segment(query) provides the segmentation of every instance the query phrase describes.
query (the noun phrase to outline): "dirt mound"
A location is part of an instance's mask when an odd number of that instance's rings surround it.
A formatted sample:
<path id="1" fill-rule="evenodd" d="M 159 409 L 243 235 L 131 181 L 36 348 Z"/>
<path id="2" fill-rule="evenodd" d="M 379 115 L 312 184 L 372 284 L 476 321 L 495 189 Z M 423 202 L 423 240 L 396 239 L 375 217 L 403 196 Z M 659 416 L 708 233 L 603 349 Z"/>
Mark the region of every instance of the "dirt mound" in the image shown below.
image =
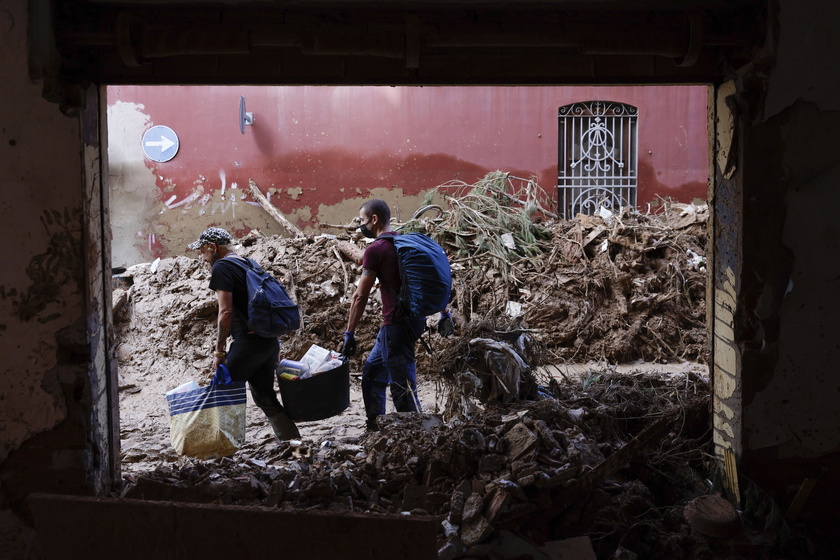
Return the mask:
<path id="1" fill-rule="evenodd" d="M 498 332 L 528 332 L 541 349 L 540 363 L 666 361 L 683 360 L 706 362 L 705 279 L 706 206 L 668 204 L 658 214 L 645 214 L 626 208 L 615 214 L 602 210 L 602 216 L 579 216 L 573 220 L 547 219 L 530 198 L 507 187 L 509 181 L 447 196 L 452 209 L 436 219 L 410 221 L 403 229 L 425 232 L 440 242 L 450 256 L 453 270 L 452 311 L 462 332 L 474 323 L 489 323 Z M 216 303 L 207 286 L 209 271 L 196 258 L 180 257 L 134 267 L 124 275 L 133 285 L 128 296 L 130 313 L 117 314 L 117 338 L 122 344 L 120 355 L 122 368 L 142 365 L 150 373 L 202 367 L 215 325 Z M 348 246 L 363 250 L 366 240 L 358 235 L 343 234 L 290 239 L 253 232 L 241 240 L 240 254 L 255 259 L 285 284 L 302 309 L 303 329 L 283 338 L 285 354 L 301 356 L 312 343 L 335 348 L 340 343 L 360 267 L 346 257 Z M 369 348 L 381 315 L 376 289 L 357 336 L 361 348 Z M 452 340 L 432 340 L 440 360 L 430 360 L 421 351 L 420 366 L 433 371 L 452 370 L 447 348 L 464 355 Z"/>

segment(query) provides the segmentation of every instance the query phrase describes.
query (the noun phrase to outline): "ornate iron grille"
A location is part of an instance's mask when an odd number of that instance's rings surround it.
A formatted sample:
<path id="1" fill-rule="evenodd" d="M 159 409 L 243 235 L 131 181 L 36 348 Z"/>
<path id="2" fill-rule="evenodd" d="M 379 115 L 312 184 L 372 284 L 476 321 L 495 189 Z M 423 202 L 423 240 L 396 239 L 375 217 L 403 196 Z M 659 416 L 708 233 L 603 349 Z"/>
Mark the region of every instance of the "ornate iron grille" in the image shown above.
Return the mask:
<path id="1" fill-rule="evenodd" d="M 611 210 L 623 206 L 635 206 L 637 189 L 637 107 L 616 102 L 600 101 L 590 101 L 567 105 L 559 108 L 558 211 L 563 218 L 571 218 L 579 213 L 594 214 L 601 205 Z"/>

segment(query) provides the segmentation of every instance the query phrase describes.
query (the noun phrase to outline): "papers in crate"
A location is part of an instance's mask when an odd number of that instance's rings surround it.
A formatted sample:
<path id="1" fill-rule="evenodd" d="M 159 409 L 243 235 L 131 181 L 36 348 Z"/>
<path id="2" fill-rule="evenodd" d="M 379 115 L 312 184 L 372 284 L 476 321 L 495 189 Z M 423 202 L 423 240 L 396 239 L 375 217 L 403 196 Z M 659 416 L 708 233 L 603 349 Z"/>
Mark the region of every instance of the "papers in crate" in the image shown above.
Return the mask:
<path id="1" fill-rule="evenodd" d="M 247 398 L 244 382 L 231 382 L 229 373 L 224 365 L 220 365 L 210 385 L 190 390 L 188 383 L 166 394 L 170 416 L 170 436 L 173 447 L 179 454 L 201 459 L 231 455 L 245 444 L 245 414 Z"/>
<path id="2" fill-rule="evenodd" d="M 301 378 L 306 378 L 312 375 L 340 367 L 343 363 L 339 354 L 317 345 L 312 344 L 305 354 L 299 361 L 309 366 L 309 372 L 305 375 L 301 375 Z"/>

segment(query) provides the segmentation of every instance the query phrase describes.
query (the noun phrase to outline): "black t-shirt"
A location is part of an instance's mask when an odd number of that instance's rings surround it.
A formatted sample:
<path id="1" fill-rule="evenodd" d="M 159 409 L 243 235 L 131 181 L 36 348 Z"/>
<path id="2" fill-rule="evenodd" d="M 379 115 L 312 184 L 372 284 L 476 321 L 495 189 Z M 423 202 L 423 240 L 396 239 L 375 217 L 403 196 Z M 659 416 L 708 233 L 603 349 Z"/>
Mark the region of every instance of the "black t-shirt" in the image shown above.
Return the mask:
<path id="1" fill-rule="evenodd" d="M 232 292 L 234 309 L 231 332 L 235 339 L 248 333 L 247 320 L 247 311 L 248 299 L 246 277 L 246 273 L 242 266 L 232 261 L 234 259 L 243 260 L 240 256 L 231 256 L 217 260 L 213 265 L 209 287 L 212 291 L 220 290 Z"/>

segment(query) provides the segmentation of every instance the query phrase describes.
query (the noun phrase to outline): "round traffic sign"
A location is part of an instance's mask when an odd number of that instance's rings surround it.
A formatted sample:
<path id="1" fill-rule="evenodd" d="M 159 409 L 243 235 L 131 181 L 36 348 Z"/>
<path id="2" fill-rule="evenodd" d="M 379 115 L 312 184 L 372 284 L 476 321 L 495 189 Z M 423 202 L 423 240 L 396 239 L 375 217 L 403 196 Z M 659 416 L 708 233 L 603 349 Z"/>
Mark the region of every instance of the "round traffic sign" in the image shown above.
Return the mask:
<path id="1" fill-rule="evenodd" d="M 177 134 L 168 126 L 158 125 L 151 128 L 144 133 L 142 143 L 143 151 L 148 158 L 156 162 L 165 162 L 171 160 L 176 154 L 179 148 L 179 142 Z"/>

